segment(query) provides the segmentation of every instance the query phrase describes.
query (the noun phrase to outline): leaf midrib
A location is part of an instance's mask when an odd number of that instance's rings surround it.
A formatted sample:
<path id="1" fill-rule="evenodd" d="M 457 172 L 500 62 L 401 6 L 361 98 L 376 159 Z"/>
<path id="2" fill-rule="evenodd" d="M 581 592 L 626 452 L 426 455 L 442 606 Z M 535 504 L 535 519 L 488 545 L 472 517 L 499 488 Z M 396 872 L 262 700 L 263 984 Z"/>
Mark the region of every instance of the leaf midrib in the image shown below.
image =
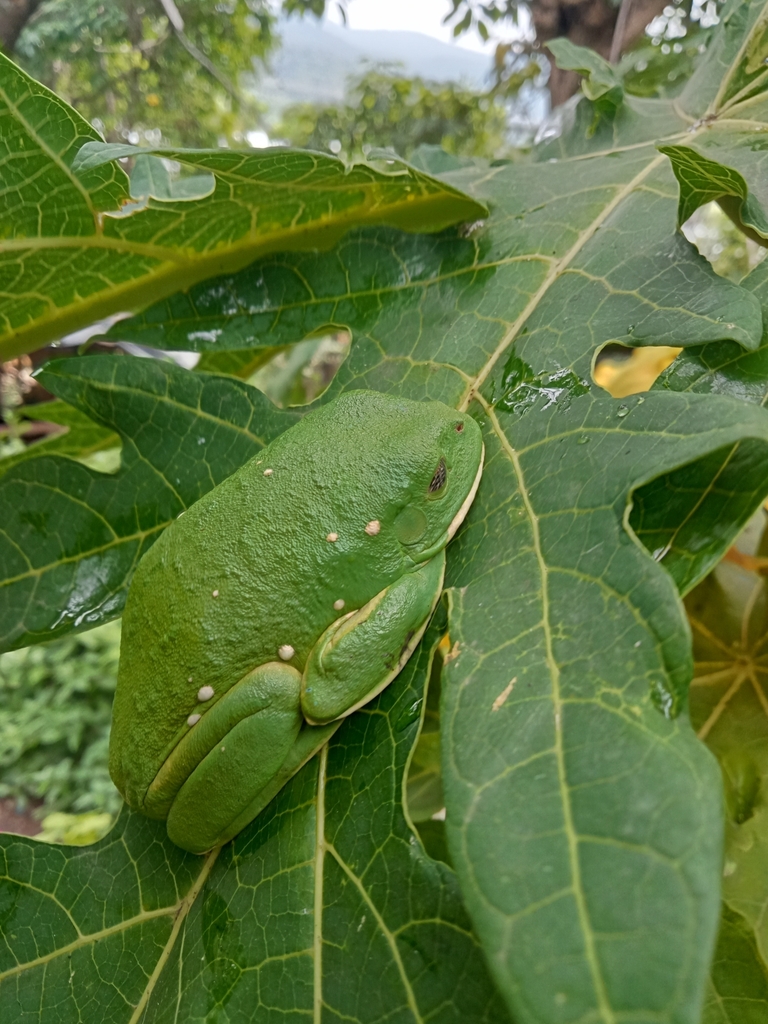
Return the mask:
<path id="1" fill-rule="evenodd" d="M 579 861 L 578 838 L 573 819 L 563 747 L 562 714 L 563 703 L 560 692 L 560 674 L 554 651 L 549 609 L 548 572 L 541 544 L 538 522 L 528 492 L 517 452 L 509 443 L 494 412 L 488 404 L 482 401 L 485 412 L 515 471 L 519 491 L 530 523 L 533 547 L 539 571 L 542 609 L 542 627 L 544 635 L 547 663 L 552 689 L 552 700 L 555 722 L 555 753 L 563 816 L 563 824 L 567 842 L 573 894 L 585 947 L 585 952 L 601 1019 L 606 1024 L 616 1024 L 616 1018 L 608 1000 L 605 982 L 597 959 L 594 937 L 584 894 Z"/>
<path id="2" fill-rule="evenodd" d="M 9 245 L 0 242 L 0 253 L 35 248 L 46 251 L 68 248 L 73 250 L 95 248 L 160 260 L 160 266 L 145 271 L 121 284 L 98 289 L 86 299 L 55 307 L 50 296 L 39 296 L 49 306 L 46 314 L 34 317 L 21 326 L 10 327 L 7 315 L 3 316 L 7 329 L 0 337 L 0 359 L 8 360 L 44 343 L 117 311 L 131 310 L 146 303 L 147 289 L 152 288 L 152 301 L 157 301 L 211 277 L 240 270 L 261 256 L 281 251 L 327 250 L 351 227 L 373 224 L 393 224 L 398 216 L 417 207 L 422 210 L 444 203 L 449 196 L 440 191 L 419 202 L 390 203 L 381 211 L 361 204 L 344 211 L 341 215 L 326 216 L 297 227 L 289 226 L 268 234 L 256 236 L 249 232 L 234 243 L 218 243 L 215 247 L 202 250 L 157 247 L 148 243 L 124 241 L 98 236 L 74 236 L 68 244 L 57 238 L 46 240 L 18 240 Z"/>
<path id="3" fill-rule="evenodd" d="M 176 914 L 172 930 L 162 952 L 159 957 L 140 999 L 136 1006 L 127 1024 L 138 1024 L 150 998 L 175 945 L 176 940 L 189 912 L 208 878 L 222 848 L 217 847 L 207 854 L 201 870 L 196 880 L 183 899 L 173 909 Z"/>
<path id="4" fill-rule="evenodd" d="M 127 930 L 137 925 L 157 918 L 171 916 L 179 910 L 181 902 L 171 906 L 143 912 L 116 924 L 92 933 L 83 933 L 78 929 L 79 934 L 77 939 L 48 953 L 31 960 L 19 964 L 0 973 L 0 983 L 11 977 L 51 962 L 59 957 L 71 954 L 77 950 Z M 50 894 L 44 892 L 45 897 L 50 899 Z"/>
<path id="5" fill-rule="evenodd" d="M 757 26 L 762 22 L 768 7 L 768 2 L 763 7 L 762 12 L 757 15 L 750 30 L 745 36 L 739 49 L 727 68 L 721 80 L 720 86 L 710 108 L 713 113 L 717 113 L 723 98 L 733 78 L 734 74 L 741 66 L 742 60 L 753 37 Z M 726 105 L 723 109 L 728 109 Z"/>
<path id="6" fill-rule="evenodd" d="M 498 345 L 475 378 L 458 407 L 464 412 L 477 395 L 495 365 L 510 345 L 514 343 L 520 331 L 552 286 L 569 267 L 572 261 L 616 208 L 659 166 L 667 159 L 664 155 L 660 154 L 652 160 L 614 195 L 613 199 L 604 206 L 600 212 L 580 233 L 573 245 L 560 259 L 553 263 L 547 275 L 521 312 L 505 333 Z"/>

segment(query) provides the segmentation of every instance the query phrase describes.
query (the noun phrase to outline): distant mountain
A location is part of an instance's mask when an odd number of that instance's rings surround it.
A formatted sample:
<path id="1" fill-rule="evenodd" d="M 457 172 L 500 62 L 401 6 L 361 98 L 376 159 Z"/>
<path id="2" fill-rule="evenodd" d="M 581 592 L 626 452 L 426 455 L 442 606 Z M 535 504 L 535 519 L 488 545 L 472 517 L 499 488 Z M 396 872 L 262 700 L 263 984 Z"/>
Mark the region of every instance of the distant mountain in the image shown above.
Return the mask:
<path id="1" fill-rule="evenodd" d="M 305 102 L 333 104 L 343 100 L 347 78 L 358 73 L 368 64 L 400 64 L 405 75 L 417 76 L 436 81 L 457 81 L 476 89 L 484 87 L 491 69 L 489 58 L 485 55 L 445 43 L 420 33 L 404 31 L 373 31 L 353 30 L 308 18 L 281 19 L 277 27 L 283 44 L 272 58 L 268 73 L 260 71 L 255 93 L 274 115 L 290 104 Z"/>

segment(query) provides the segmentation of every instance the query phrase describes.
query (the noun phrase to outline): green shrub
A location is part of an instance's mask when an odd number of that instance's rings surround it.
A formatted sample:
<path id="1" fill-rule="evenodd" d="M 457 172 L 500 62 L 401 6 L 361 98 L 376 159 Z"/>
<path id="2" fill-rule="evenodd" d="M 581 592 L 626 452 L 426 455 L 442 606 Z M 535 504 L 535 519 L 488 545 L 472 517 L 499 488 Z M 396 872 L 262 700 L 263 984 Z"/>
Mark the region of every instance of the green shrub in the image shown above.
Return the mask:
<path id="1" fill-rule="evenodd" d="M 42 801 L 39 813 L 99 811 L 117 812 L 121 801 L 106 769 L 112 699 L 116 683 L 120 636 L 120 622 L 111 622 L 89 632 L 0 655 L 0 704 L 4 708 L 0 721 L 0 797 L 13 797 L 21 808 Z"/>

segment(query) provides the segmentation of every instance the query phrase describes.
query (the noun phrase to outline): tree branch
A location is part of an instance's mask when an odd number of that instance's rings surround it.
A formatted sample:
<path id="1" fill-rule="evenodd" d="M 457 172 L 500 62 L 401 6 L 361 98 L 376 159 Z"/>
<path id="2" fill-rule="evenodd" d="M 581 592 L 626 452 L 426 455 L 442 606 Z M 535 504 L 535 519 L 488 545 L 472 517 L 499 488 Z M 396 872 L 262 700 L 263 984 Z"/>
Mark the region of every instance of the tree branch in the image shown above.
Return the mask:
<path id="1" fill-rule="evenodd" d="M 0 0 L 0 45 L 4 51 L 8 53 L 12 52 L 21 32 L 39 5 L 40 0 Z"/>
<path id="2" fill-rule="evenodd" d="M 184 30 L 184 22 L 180 12 L 174 0 L 159 0 L 178 39 L 187 52 L 214 78 L 237 103 L 242 104 L 243 98 L 240 92 L 227 76 L 189 39 Z"/>
<path id="3" fill-rule="evenodd" d="M 611 45 L 609 60 L 611 64 L 617 64 L 621 56 L 624 40 L 629 19 L 629 15 L 633 0 L 622 0 L 617 18 Z"/>

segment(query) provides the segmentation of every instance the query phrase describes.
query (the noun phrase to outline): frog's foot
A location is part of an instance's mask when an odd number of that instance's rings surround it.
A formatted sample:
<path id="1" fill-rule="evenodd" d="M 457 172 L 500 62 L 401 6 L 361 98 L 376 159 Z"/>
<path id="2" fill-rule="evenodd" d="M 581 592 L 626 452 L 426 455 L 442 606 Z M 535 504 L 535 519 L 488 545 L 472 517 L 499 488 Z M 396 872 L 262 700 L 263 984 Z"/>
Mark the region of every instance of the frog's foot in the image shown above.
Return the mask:
<path id="1" fill-rule="evenodd" d="M 244 813 L 281 768 L 295 743 L 303 722 L 300 707 L 300 675 L 294 668 L 277 662 L 259 666 L 234 685 L 203 716 L 175 747 L 150 786 L 145 799 L 145 808 L 155 817 L 167 815 L 167 832 L 172 841 L 189 852 L 202 853 L 224 842 L 247 824 Z"/>
<path id="2" fill-rule="evenodd" d="M 377 595 L 362 608 L 339 619 L 327 629 L 310 653 L 301 684 L 301 707 L 307 722 L 316 725 L 327 723 L 350 714 L 373 698 L 397 676 L 419 643 L 441 593 L 445 567 L 444 549 L 416 570 L 407 574 Z"/>

